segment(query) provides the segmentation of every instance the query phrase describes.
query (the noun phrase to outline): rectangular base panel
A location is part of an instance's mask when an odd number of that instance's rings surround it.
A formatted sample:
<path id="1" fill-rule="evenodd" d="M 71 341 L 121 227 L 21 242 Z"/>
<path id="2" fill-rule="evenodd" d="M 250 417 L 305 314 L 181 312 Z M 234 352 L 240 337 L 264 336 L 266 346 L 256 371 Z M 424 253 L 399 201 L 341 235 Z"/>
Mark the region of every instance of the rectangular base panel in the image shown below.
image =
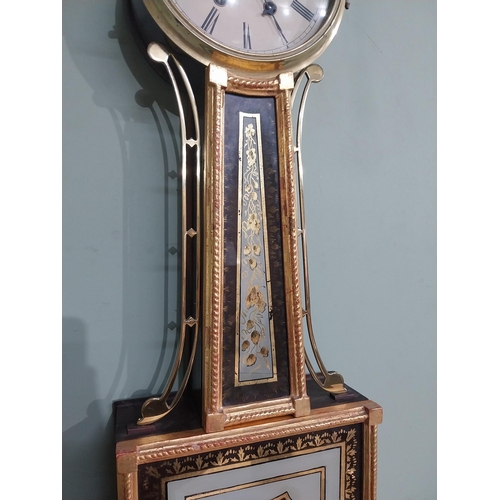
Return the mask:
<path id="1" fill-rule="evenodd" d="M 192 500 L 198 499 L 239 500 L 255 498 L 269 500 L 376 500 L 376 449 L 377 425 L 382 421 L 382 408 L 349 387 L 350 400 L 336 401 L 309 380 L 308 388 L 312 409 L 311 414 L 304 417 L 283 417 L 245 425 L 209 434 L 203 431 L 196 397 L 184 397 L 178 406 L 162 421 L 150 426 L 140 427 L 136 425 L 143 399 L 120 401 L 114 403 L 118 493 L 119 500 Z"/>

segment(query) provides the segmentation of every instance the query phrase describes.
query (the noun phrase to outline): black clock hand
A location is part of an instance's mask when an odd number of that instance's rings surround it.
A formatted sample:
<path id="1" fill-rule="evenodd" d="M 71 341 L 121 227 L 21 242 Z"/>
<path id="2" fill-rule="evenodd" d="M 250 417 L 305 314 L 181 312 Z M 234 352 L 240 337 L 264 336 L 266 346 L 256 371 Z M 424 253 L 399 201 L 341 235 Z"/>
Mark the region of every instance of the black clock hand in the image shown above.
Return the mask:
<path id="1" fill-rule="evenodd" d="M 272 16 L 275 24 L 280 34 L 287 45 L 288 45 L 288 41 L 284 35 L 282 30 L 279 24 L 274 15 Z"/>
<path id="2" fill-rule="evenodd" d="M 264 6 L 263 4 L 264 9 L 262 15 L 268 15 L 272 17 L 278 31 L 286 44 L 288 45 L 288 41 L 285 36 L 277 20 L 276 21 L 275 13 L 277 9 L 277 6 L 273 3 L 275 2 L 268 1 L 264 1 Z"/>

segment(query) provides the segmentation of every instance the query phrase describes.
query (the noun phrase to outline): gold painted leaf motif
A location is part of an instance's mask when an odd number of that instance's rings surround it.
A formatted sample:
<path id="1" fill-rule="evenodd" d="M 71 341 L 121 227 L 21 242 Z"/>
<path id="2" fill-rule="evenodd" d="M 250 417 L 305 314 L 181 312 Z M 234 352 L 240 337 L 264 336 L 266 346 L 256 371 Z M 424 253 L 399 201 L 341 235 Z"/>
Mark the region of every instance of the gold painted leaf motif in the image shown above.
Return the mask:
<path id="1" fill-rule="evenodd" d="M 246 361 L 246 365 L 248 366 L 252 366 L 256 363 L 257 359 L 257 358 L 254 354 L 250 354 L 247 358 Z"/>
<path id="2" fill-rule="evenodd" d="M 247 309 L 255 305 L 256 305 L 259 311 L 262 312 L 265 310 L 266 304 L 263 293 L 259 290 L 257 286 L 253 285 L 249 289 L 245 300 Z"/>
<path id="3" fill-rule="evenodd" d="M 251 335 L 251 339 L 254 344 L 256 345 L 259 343 L 261 335 L 258 331 L 254 330 Z"/>

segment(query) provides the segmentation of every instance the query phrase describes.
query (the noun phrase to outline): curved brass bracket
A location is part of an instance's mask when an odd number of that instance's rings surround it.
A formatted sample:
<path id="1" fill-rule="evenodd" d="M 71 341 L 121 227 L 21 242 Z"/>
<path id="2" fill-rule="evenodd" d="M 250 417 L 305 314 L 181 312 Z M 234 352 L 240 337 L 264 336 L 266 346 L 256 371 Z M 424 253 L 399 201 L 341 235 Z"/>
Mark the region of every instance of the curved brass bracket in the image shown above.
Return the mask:
<path id="1" fill-rule="evenodd" d="M 142 416 L 138 421 L 138 425 L 144 425 L 154 423 L 169 413 L 179 401 L 187 385 L 194 361 L 198 337 L 199 325 L 200 261 L 201 249 L 200 234 L 200 131 L 198 113 L 194 95 L 186 73 L 175 57 L 167 52 L 164 47 L 156 43 L 151 43 L 148 47 L 148 55 L 155 61 L 164 64 L 172 83 L 178 105 L 181 137 L 182 203 L 182 283 L 181 316 L 182 320 L 178 350 L 176 355 L 171 373 L 165 388 L 160 396 L 150 398 L 144 402 L 141 410 Z M 188 95 L 192 118 L 194 125 L 194 137 L 187 139 L 186 118 L 177 81 L 170 64 L 170 59 L 174 62 Z M 188 210 L 187 189 L 187 181 L 188 177 L 187 166 L 188 148 L 195 149 L 195 174 L 196 178 L 195 191 L 194 211 Z M 179 372 L 186 346 L 187 329 L 190 329 L 192 345 L 185 374 L 173 399 L 169 404 L 168 400 Z M 190 302 L 190 311 L 187 310 L 188 299 L 192 293 L 188 288 L 188 284 L 194 285 L 196 290 L 194 297 Z M 188 250 L 194 251 L 195 257 L 194 271 L 191 261 L 188 268 Z"/>
<path id="2" fill-rule="evenodd" d="M 303 120 L 305 104 L 311 83 L 317 83 L 322 80 L 324 73 L 322 68 L 316 64 L 312 64 L 303 70 L 297 78 L 292 96 L 292 105 L 298 93 L 303 77 L 307 78 L 302 94 L 298 113 L 295 149 L 298 181 L 297 186 L 299 221 L 298 235 L 302 251 L 302 265 L 304 290 L 303 299 L 303 315 L 306 320 L 308 334 L 313 354 L 320 371 L 323 381 L 317 374 L 306 351 L 305 353 L 305 361 L 309 372 L 314 381 L 323 389 L 333 394 L 341 394 L 346 392 L 342 375 L 334 371 L 329 373 L 322 360 L 314 336 L 311 314 L 307 243 L 306 238 L 306 225 L 303 188 L 303 165 L 301 151 Z"/>

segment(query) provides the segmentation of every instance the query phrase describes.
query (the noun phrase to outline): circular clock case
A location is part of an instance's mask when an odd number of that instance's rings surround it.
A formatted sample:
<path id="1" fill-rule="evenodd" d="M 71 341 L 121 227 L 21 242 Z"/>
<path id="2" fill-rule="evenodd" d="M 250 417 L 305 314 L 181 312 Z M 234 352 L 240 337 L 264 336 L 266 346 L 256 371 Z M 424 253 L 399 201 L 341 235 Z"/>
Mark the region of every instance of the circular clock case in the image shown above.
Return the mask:
<path id="1" fill-rule="evenodd" d="M 296 72 L 314 61 L 326 48 L 338 30 L 345 8 L 345 0 L 277 0 L 273 1 L 251 0 L 142 0 L 155 23 L 180 50 L 204 65 L 212 63 L 222 66 L 242 76 L 272 77 L 281 72 Z"/>

